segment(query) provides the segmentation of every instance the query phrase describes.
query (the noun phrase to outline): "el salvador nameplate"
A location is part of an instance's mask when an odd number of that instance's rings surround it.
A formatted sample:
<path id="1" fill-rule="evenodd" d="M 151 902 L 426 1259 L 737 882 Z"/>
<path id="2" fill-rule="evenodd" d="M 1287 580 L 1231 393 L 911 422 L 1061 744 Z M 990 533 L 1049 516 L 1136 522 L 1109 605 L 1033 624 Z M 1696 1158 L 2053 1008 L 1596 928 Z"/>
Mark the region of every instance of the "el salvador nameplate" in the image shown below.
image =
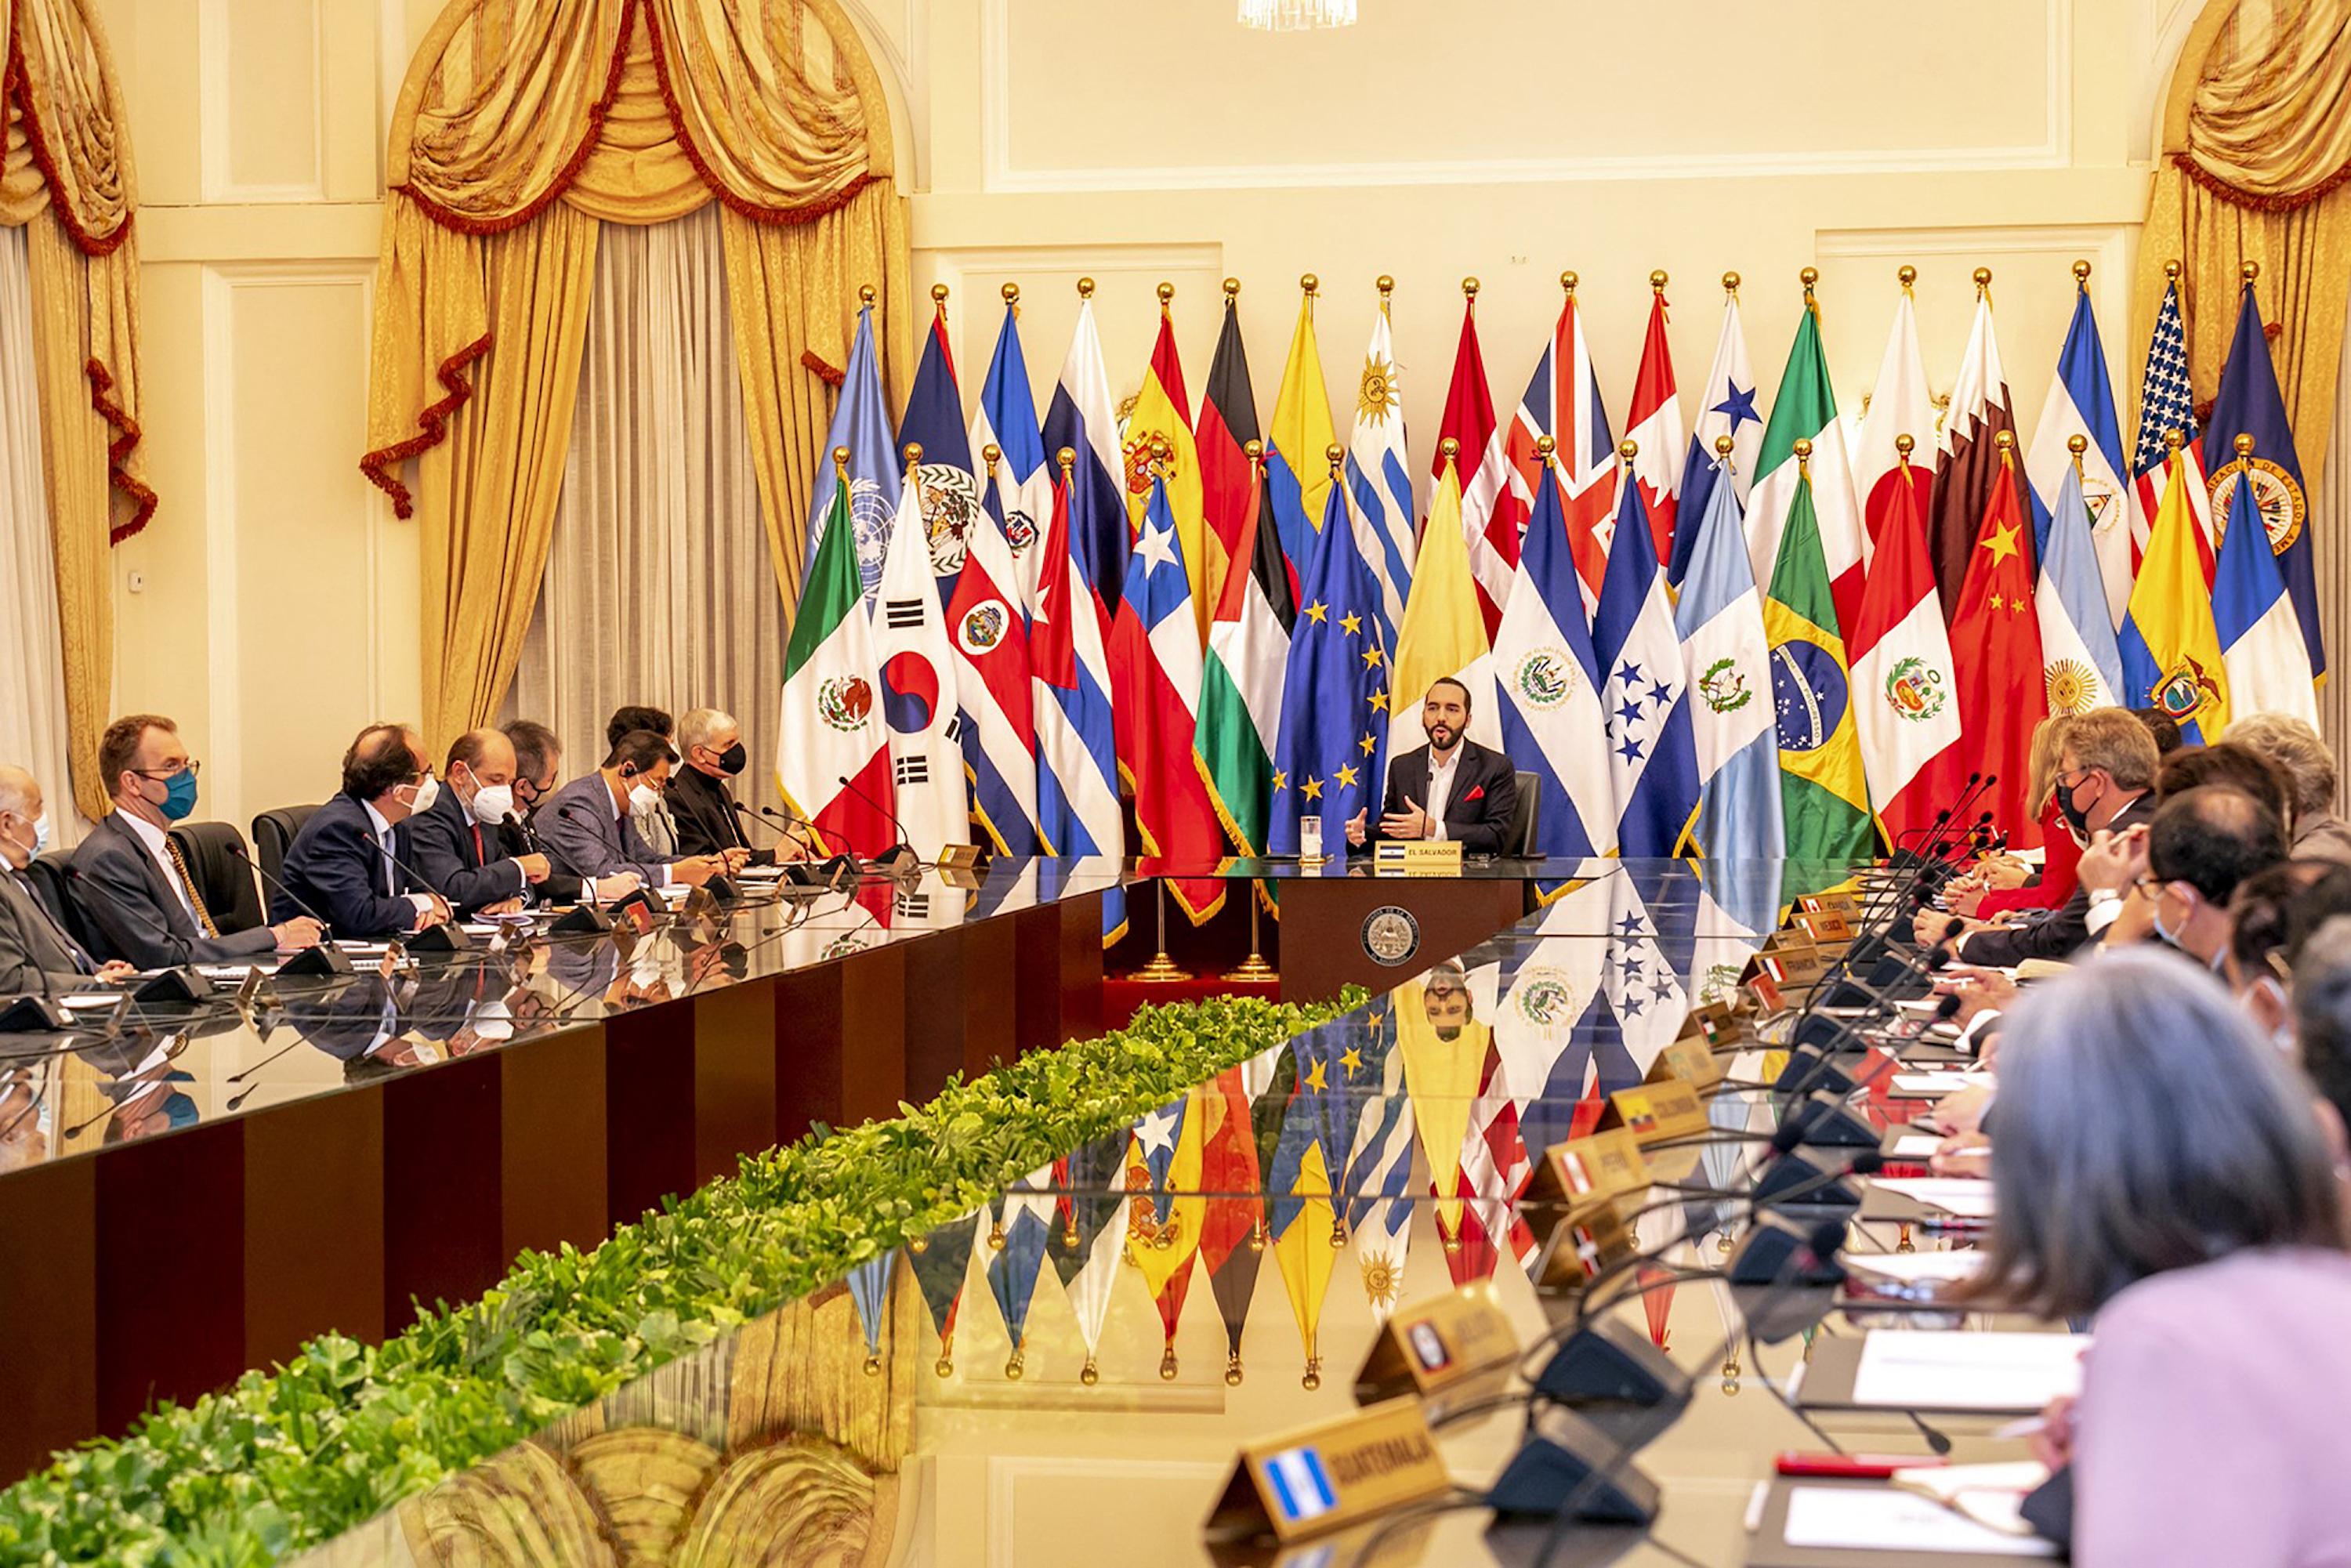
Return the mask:
<path id="1" fill-rule="evenodd" d="M 1631 1131 L 1643 1145 L 1708 1130 L 1709 1123 L 1696 1087 L 1677 1078 L 1663 1082 L 1627 1088 L 1613 1094 L 1600 1122 L 1603 1128 L 1622 1127 Z"/>
<path id="2" fill-rule="evenodd" d="M 1426 877 L 1458 877 L 1462 870 L 1462 847 L 1458 841 L 1382 841 L 1375 846 L 1374 868 L 1376 874 Z"/>
<path id="3" fill-rule="evenodd" d="M 1360 1405 L 1408 1394 L 1430 1399 L 1450 1393 L 1487 1391 L 1485 1385 L 1505 1381 L 1520 1350 L 1519 1338 L 1502 1311 L 1491 1281 L 1478 1281 L 1448 1293 L 1394 1312 L 1384 1326 L 1356 1377 L 1353 1393 Z"/>
<path id="4" fill-rule="evenodd" d="M 1452 1484 L 1418 1400 L 1400 1396 L 1290 1434 L 1242 1448 L 1238 1464 L 1204 1528 L 1212 1540 L 1258 1537 L 1270 1533 L 1284 1542 L 1343 1528 L 1376 1512 L 1446 1493 Z"/>

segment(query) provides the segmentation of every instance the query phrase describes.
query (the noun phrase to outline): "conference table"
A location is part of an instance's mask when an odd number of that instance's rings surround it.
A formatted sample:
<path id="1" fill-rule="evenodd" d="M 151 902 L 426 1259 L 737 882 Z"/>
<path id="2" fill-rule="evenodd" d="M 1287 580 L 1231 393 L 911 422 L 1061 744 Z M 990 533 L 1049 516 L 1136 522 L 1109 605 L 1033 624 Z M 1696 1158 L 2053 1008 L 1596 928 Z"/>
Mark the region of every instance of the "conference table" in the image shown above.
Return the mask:
<path id="1" fill-rule="evenodd" d="M 1717 1277 L 1746 1220 L 1735 1199 L 1778 1123 L 1771 1094 L 1744 1088 L 1777 1067 L 1755 1039 L 1720 1052 L 1729 1080 L 1705 1102 L 1706 1131 L 1651 1157 L 1651 1200 L 1629 1228 L 1656 1261 L 1623 1276 L 1637 1288 L 1595 1314 L 1651 1344 L 1690 1385 L 1687 1406 L 1657 1430 L 1604 1426 L 1604 1479 L 1654 1488 L 1654 1525 L 1507 1521 L 1477 1500 L 1527 1438 L 1520 1402 L 1470 1399 L 1475 1379 L 1423 1408 L 1457 1493 L 1291 1545 L 1211 1536 L 1209 1517 L 1252 1495 L 1235 1465 L 1396 1393 L 1399 1348 L 1438 1303 L 1473 1300 L 1516 1361 L 1575 1311 L 1554 1222 L 1509 1152 L 1591 1132 L 1609 1092 L 1637 1082 L 1698 1007 L 1728 1000 L 1764 938 L 1727 911 L 1786 868 L 1595 862 L 1544 868 L 1534 912 L 1455 955 L 1430 953 L 1358 1007 L 1098 1137 L 833 1285 L 752 1322 L 348 1535 L 311 1559 L 323 1565 L 436 1561 L 435 1551 L 488 1533 L 520 1495 L 565 1560 L 598 1557 L 620 1518 L 642 1549 L 654 1491 L 669 1543 L 701 1559 L 789 1560 L 821 1540 L 844 1561 L 968 1564 L 1419 1563 L 1885 1563 L 1910 1557 L 1793 1548 L 1778 1539 L 1792 1483 L 1772 1478 L 1780 1450 L 1822 1448 L 2014 1461 L 2022 1445 L 1991 1435 L 2014 1412 L 1907 1409 L 1859 1399 L 1854 1364 L 1872 1330 L 2057 1329 L 1970 1313 L 1731 1286 Z M 1848 1255 L 1909 1260 L 1970 1246 L 1973 1231 L 1864 1211 L 1848 1227 Z M 1882 1076 L 1866 1082 L 1853 1104 L 1895 1151 L 1917 1109 Z M 1772 1301 L 1799 1321 L 1750 1338 Z M 1960 1568 L 1991 1559 L 1955 1551 L 1933 1559 Z"/>

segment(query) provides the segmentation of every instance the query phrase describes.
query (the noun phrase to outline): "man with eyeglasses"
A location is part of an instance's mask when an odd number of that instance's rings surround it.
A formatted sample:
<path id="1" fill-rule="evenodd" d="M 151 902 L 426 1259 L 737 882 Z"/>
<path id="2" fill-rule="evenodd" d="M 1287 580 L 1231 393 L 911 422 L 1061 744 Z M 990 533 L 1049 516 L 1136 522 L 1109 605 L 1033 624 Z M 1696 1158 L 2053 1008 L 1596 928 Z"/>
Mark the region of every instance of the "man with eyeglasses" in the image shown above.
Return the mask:
<path id="1" fill-rule="evenodd" d="M 100 740 L 98 767 L 115 805 L 75 852 L 70 863 L 71 896 L 104 955 L 146 969 L 196 964 L 222 964 L 312 946 L 322 938 L 318 921 L 298 912 L 274 925 L 239 931 L 224 930 L 178 845 L 168 836 L 171 825 L 190 816 L 197 802 L 200 768 L 169 717 L 145 713 L 119 718 L 109 726 Z"/>
<path id="2" fill-rule="evenodd" d="M 650 887 L 702 884 L 726 869 L 726 862 L 718 855 L 694 855 L 666 861 L 641 835 L 635 821 L 662 798 L 678 758 L 669 742 L 656 732 L 640 729 L 622 736 L 613 746 L 602 767 L 563 786 L 551 797 L 538 820 L 540 837 L 557 857 L 582 875 L 601 879 L 609 873 L 634 873 Z"/>
<path id="3" fill-rule="evenodd" d="M 400 862 L 392 834 L 400 822 L 432 807 L 440 790 L 415 731 L 404 726 L 375 725 L 361 731 L 343 758 L 341 790 L 311 815 L 287 851 L 271 902 L 272 915 L 288 918 L 308 908 L 325 918 L 339 939 L 385 940 L 404 936 L 451 919 L 448 904 L 418 883 Z"/>

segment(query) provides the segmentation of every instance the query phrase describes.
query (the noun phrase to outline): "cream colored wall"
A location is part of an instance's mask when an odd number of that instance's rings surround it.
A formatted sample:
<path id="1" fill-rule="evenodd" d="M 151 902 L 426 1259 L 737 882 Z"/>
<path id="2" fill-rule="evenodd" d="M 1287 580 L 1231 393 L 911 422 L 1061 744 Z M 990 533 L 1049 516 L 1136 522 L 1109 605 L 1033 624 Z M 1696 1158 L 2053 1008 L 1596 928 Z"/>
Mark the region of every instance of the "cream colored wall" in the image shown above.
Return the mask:
<path id="1" fill-rule="evenodd" d="M 1774 382 L 1798 311 L 1797 269 L 1814 264 L 1840 399 L 1867 390 L 1900 263 L 1913 263 L 1930 379 L 1946 389 L 1968 326 L 1970 269 L 1988 264 L 2022 423 L 2034 418 L 2071 301 L 2070 261 L 2086 256 L 2118 382 L 2130 383 L 2124 296 L 2158 87 L 2193 0 L 1986 0 L 1960 47 L 1943 12 L 1874 0 L 1822 0 L 1773 29 L 1729 0 L 1677 0 L 1617 13 L 1523 0 L 1437 7 L 1420 0 L 1365 0 L 1362 25 L 1344 35 L 1253 35 L 1223 0 L 1137 8 L 1067 0 L 850 0 L 893 89 L 920 283 L 948 282 L 959 364 L 976 397 L 1008 278 L 1024 287 L 1023 337 L 1042 402 L 1066 350 L 1079 275 L 1092 275 L 1115 390 L 1134 387 L 1154 330 L 1153 286 L 1169 279 L 1194 397 L 1206 379 L 1221 277 L 1237 275 L 1261 413 L 1270 417 L 1304 269 L 1321 275 L 1320 341 L 1343 430 L 1379 272 L 1398 279 L 1394 319 L 1416 457 L 1432 444 L 1468 273 L 1483 280 L 1479 319 L 1496 402 L 1507 414 L 1559 308 L 1558 273 L 1575 268 L 1613 417 L 1622 424 L 1655 267 L 1672 273 L 1672 347 L 1686 387 L 1702 377 L 1719 323 L 1720 273 L 1738 269 L 1758 372 Z M 149 455 L 163 506 L 151 529 L 118 551 L 119 707 L 174 713 L 207 763 L 208 810 L 226 818 L 326 791 L 347 736 L 370 717 L 414 715 L 419 699 L 416 538 L 358 475 L 387 107 L 438 0 L 101 0 L 129 104 L 141 176 Z"/>

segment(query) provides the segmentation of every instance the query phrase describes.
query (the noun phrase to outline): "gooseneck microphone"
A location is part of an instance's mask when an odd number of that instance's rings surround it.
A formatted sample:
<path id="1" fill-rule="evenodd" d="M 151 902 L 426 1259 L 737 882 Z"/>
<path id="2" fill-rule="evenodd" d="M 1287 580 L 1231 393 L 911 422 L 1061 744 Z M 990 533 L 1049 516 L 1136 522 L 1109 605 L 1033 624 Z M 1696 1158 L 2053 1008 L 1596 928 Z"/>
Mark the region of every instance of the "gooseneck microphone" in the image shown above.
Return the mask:
<path id="1" fill-rule="evenodd" d="M 892 848 L 882 855 L 872 858 L 872 864 L 893 874 L 902 871 L 920 869 L 921 858 L 912 846 L 895 812 L 872 797 L 844 775 L 837 775 L 837 781 L 862 801 L 883 814 L 893 828 L 895 841 Z"/>
<path id="2" fill-rule="evenodd" d="M 320 927 L 322 942 L 329 938 L 332 928 L 330 923 L 313 907 L 292 890 L 281 878 L 263 866 L 247 850 L 239 837 L 225 841 L 229 851 L 254 871 L 276 891 L 283 894 L 300 913 L 315 921 Z"/>

